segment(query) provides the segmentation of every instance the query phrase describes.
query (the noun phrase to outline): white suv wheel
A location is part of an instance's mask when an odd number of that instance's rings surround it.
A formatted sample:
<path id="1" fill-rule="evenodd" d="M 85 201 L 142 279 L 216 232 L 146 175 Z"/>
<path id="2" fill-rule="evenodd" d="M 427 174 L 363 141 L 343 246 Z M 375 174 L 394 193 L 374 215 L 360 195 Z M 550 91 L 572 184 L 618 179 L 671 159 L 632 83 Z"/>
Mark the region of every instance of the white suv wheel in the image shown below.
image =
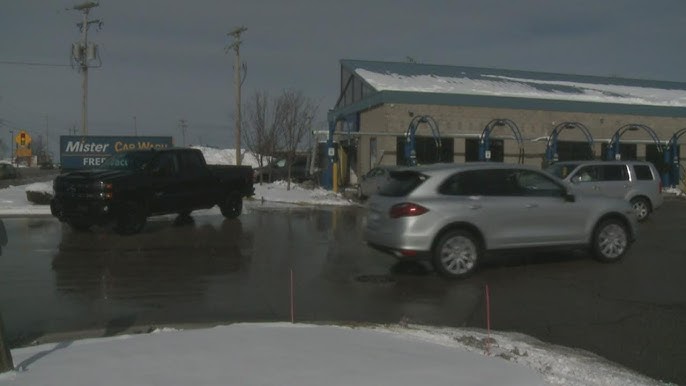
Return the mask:
<path id="1" fill-rule="evenodd" d="M 480 258 L 481 252 L 478 240 L 469 232 L 460 230 L 447 232 L 438 242 L 434 251 L 433 262 L 434 267 L 441 275 L 451 278 L 460 278 L 468 275 L 476 269 Z"/>
<path id="2" fill-rule="evenodd" d="M 597 228 L 594 236 L 593 247 L 594 254 L 597 259 L 606 262 L 612 262 L 620 260 L 627 251 L 629 244 L 629 239 L 626 226 L 619 221 L 615 220 L 608 220 L 601 223 Z"/>

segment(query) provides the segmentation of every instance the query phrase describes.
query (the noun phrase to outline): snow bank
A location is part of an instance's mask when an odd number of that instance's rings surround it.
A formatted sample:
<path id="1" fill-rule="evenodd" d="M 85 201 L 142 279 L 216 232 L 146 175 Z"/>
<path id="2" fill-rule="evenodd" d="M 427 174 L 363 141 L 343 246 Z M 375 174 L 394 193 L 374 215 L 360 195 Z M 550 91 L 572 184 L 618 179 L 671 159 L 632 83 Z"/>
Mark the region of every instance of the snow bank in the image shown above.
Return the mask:
<path id="1" fill-rule="evenodd" d="M 592 354 L 545 344 L 520 334 L 492 334 L 471 330 L 417 326 L 351 327 L 277 323 L 247 323 L 197 330 L 156 329 L 152 334 L 132 335 L 48 344 L 11 350 L 17 371 L 0 375 L 0 385 L 104 385 L 373 385 L 377 386 L 432 385 L 620 385 L 624 386 L 659 385 L 656 381 L 632 372 Z"/>

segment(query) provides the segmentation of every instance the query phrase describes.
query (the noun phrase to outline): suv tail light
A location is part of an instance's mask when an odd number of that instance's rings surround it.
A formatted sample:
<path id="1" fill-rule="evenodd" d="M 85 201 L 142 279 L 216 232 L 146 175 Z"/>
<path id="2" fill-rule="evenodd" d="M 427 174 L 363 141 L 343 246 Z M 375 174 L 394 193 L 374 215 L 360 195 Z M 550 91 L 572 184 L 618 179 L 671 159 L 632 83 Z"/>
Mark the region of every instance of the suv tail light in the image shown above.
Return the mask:
<path id="1" fill-rule="evenodd" d="M 659 188 L 658 193 L 662 193 L 663 192 L 663 188 L 662 179 L 660 178 L 658 178 L 659 182 Z"/>
<path id="2" fill-rule="evenodd" d="M 428 209 L 420 205 L 412 203 L 402 203 L 392 206 L 389 212 L 389 216 L 392 218 L 409 217 L 414 216 L 418 216 L 428 212 Z"/>

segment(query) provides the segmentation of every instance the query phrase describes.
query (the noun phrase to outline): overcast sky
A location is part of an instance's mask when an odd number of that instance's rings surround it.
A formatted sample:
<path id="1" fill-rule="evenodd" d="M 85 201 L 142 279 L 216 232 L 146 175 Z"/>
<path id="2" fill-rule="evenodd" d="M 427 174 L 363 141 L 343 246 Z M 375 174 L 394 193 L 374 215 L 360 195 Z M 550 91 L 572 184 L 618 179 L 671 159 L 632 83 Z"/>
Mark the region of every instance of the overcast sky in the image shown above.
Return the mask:
<path id="1" fill-rule="evenodd" d="M 686 0 L 603 0 L 577 1 L 539 0 L 415 1 L 399 0 L 293 1 L 227 0 L 103 0 L 91 13 L 91 19 L 103 19 L 102 30 L 92 27 L 88 36 L 98 44 L 103 66 L 89 70 L 89 133 L 95 135 L 133 135 L 135 118 L 139 135 L 172 135 L 179 146 L 182 142 L 178 119 L 187 119 L 186 143 L 228 147 L 233 141 L 234 88 L 233 79 L 234 52 L 224 53 L 230 41 L 226 33 L 241 25 L 249 28 L 244 34 L 241 55 L 249 70 L 243 88 L 243 101 L 256 90 L 268 90 L 273 96 L 285 89 L 300 90 L 318 104 L 323 129 L 326 111 L 334 106 L 339 90 L 339 59 L 406 61 L 408 56 L 422 63 L 483 67 L 686 82 L 686 53 L 683 41 L 686 36 Z M 0 155 L 6 154 L 5 144 L 10 138 L 8 130 L 27 129 L 34 137 L 49 134 L 52 151 L 57 152 L 58 136 L 67 134 L 71 126 L 81 127 L 81 75 L 68 66 L 71 43 L 81 39 L 76 23 L 83 19 L 80 12 L 65 10 L 84 1 L 2 0 L 0 7 L 0 118 L 4 123 L 0 128 Z M 61 66 L 17 65 L 8 62 L 42 63 Z"/>

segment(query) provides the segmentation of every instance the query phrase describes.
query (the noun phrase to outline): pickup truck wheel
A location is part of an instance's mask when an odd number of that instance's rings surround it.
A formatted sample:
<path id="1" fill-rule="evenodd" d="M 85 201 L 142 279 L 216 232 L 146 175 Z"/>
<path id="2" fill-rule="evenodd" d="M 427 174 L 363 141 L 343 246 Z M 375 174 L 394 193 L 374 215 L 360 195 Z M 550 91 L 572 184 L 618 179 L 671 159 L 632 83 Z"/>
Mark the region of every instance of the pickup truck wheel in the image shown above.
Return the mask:
<path id="1" fill-rule="evenodd" d="M 91 226 L 91 224 L 86 222 L 82 220 L 68 220 L 67 222 L 69 226 L 73 229 L 77 231 L 84 232 L 89 230 Z"/>
<path id="2" fill-rule="evenodd" d="M 236 194 L 230 194 L 220 206 L 221 213 L 227 218 L 237 218 L 241 214 L 242 210 L 243 201 L 241 196 Z"/>
<path id="3" fill-rule="evenodd" d="M 143 229 L 147 221 L 147 217 L 142 207 L 134 202 L 127 202 L 122 205 L 116 215 L 115 232 L 121 235 L 130 235 L 138 233 Z"/>

